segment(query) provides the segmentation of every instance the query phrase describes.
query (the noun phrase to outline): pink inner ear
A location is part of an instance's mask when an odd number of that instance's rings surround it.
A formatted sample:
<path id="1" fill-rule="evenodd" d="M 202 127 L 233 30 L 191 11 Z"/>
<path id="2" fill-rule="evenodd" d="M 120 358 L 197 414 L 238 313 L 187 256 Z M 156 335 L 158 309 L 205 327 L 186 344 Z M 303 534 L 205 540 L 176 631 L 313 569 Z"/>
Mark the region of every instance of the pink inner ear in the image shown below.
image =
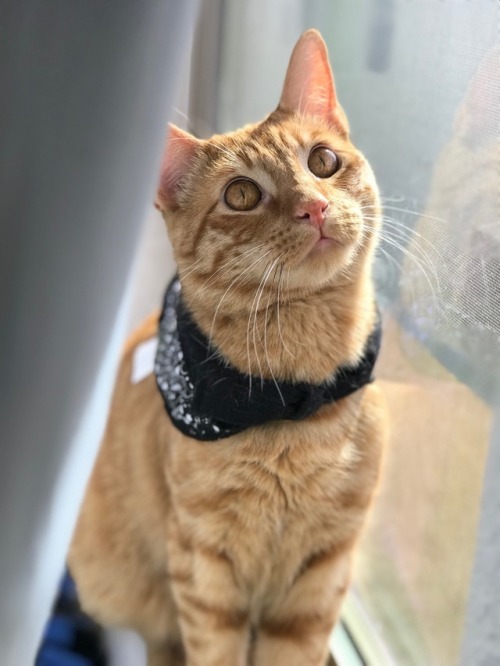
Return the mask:
<path id="1" fill-rule="evenodd" d="M 344 119 L 336 98 L 333 76 L 328 57 L 326 46 L 320 34 L 315 30 L 309 30 L 302 35 L 297 43 L 292 54 L 288 68 L 279 107 L 291 111 L 306 115 L 318 116 L 327 122 L 333 122 L 347 131 L 347 127 L 344 127 Z"/>
<path id="2" fill-rule="evenodd" d="M 187 173 L 194 158 L 199 142 L 196 138 L 173 125 L 169 125 L 169 132 L 166 143 L 166 148 L 161 169 L 160 180 L 155 204 L 158 209 L 173 208 L 177 206 L 177 196 L 179 185 Z"/>

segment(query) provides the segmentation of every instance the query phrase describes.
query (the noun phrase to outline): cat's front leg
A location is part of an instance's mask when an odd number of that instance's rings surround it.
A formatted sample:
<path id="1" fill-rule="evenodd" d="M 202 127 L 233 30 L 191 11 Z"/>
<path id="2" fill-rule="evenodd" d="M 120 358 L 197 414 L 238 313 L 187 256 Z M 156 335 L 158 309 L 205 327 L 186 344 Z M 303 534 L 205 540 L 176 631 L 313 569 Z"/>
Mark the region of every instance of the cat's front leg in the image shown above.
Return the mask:
<path id="1" fill-rule="evenodd" d="M 350 551 L 339 553 L 335 546 L 330 552 L 322 553 L 309 560 L 291 588 L 279 603 L 269 609 L 261 620 L 255 653 L 255 666 L 324 666 L 328 658 L 328 638 L 339 615 L 340 607 L 349 583 L 350 575 Z"/>
<path id="2" fill-rule="evenodd" d="M 171 582 L 178 610 L 178 615 L 183 640 L 187 666 L 246 666 L 248 656 L 249 632 L 249 615 L 246 608 L 245 598 L 236 586 L 231 561 L 227 555 L 216 548 L 196 546 L 178 538 L 169 543 L 169 565 Z"/>
<path id="3" fill-rule="evenodd" d="M 156 644 L 150 643 L 147 647 L 147 666 L 186 666 L 186 662 L 183 644 L 179 641 L 168 641 L 164 643 Z"/>

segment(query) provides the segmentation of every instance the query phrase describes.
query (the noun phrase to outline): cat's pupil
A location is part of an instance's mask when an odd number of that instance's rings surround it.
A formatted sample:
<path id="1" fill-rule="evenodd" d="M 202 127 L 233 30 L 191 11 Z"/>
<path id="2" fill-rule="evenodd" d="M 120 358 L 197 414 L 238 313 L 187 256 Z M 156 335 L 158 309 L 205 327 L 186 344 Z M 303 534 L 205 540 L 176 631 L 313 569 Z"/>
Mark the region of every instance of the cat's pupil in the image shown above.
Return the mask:
<path id="1" fill-rule="evenodd" d="M 336 154 L 328 148 L 323 146 L 318 146 L 311 151 L 308 161 L 308 166 L 311 172 L 316 176 L 320 178 L 327 178 L 332 176 L 340 167 L 340 162 Z"/>
<path id="2" fill-rule="evenodd" d="M 238 211 L 246 211 L 251 210 L 257 206 L 262 197 L 259 187 L 252 180 L 240 178 L 230 183 L 227 187 L 224 193 L 224 200 L 227 206 L 232 209 Z"/>

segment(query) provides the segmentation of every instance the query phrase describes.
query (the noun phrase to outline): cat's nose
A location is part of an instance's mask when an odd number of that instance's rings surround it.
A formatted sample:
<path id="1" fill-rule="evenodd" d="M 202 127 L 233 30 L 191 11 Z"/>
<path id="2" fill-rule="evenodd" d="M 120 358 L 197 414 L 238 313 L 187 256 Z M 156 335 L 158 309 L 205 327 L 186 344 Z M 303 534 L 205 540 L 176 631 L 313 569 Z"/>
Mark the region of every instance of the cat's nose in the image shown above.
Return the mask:
<path id="1" fill-rule="evenodd" d="M 328 202 L 323 196 L 313 201 L 299 204 L 295 210 L 295 218 L 307 222 L 318 228 L 318 229 L 322 227 L 325 221 L 325 212 L 328 206 Z"/>

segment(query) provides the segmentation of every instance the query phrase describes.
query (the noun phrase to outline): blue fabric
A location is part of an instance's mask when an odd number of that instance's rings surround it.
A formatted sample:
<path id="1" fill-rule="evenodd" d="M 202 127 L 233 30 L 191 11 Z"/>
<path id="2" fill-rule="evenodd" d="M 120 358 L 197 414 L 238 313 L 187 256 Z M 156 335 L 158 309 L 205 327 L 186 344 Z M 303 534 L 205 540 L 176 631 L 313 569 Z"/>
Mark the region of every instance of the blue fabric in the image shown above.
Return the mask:
<path id="1" fill-rule="evenodd" d="M 60 596 L 77 601 L 78 597 L 75 583 L 68 571 L 67 570 L 61 582 L 59 592 Z"/>
<path id="2" fill-rule="evenodd" d="M 66 617 L 58 617 L 56 616 L 51 618 L 51 619 L 47 626 L 45 633 L 45 640 L 49 643 L 55 644 L 66 647 L 71 645 L 75 637 L 75 622 L 74 618 Z"/>
<path id="3" fill-rule="evenodd" d="M 36 660 L 36 666 L 93 666 L 92 662 L 86 658 L 55 646 L 49 645 L 44 645 Z"/>
<path id="4" fill-rule="evenodd" d="M 61 582 L 52 613 L 47 623 L 42 641 L 35 662 L 35 666 L 106 666 L 107 662 L 103 647 L 103 633 L 100 627 L 80 609 L 76 587 L 70 573 L 66 572 Z"/>

